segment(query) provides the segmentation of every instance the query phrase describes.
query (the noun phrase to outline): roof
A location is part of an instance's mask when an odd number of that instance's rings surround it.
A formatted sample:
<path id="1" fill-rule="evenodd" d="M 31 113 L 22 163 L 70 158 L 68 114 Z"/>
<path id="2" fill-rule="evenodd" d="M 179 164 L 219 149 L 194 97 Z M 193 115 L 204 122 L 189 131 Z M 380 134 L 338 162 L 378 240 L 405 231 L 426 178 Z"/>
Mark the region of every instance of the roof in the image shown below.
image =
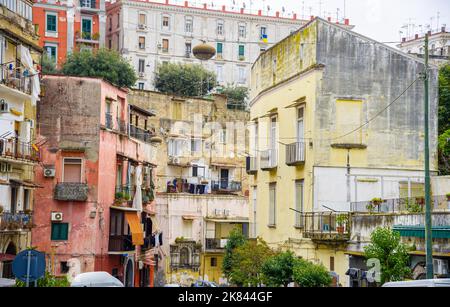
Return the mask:
<path id="1" fill-rule="evenodd" d="M 154 111 L 146 110 L 136 105 L 130 104 L 130 108 L 133 109 L 142 114 L 149 116 L 149 117 L 156 116 L 156 113 L 152 112 Z"/>

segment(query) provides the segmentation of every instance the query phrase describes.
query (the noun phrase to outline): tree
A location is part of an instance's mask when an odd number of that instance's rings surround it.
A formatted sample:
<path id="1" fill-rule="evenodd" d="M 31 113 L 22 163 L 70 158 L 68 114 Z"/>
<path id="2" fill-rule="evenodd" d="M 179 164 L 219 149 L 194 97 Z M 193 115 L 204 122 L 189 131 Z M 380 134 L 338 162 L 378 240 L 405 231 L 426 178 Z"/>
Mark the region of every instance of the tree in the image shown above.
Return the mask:
<path id="1" fill-rule="evenodd" d="M 103 48 L 94 51 L 84 50 L 79 52 L 75 52 L 68 55 L 66 61 L 63 65 L 62 69 L 62 73 L 66 75 L 86 77 L 100 77 L 120 87 L 130 87 L 134 85 L 137 79 L 134 69 L 129 62 L 120 56 L 117 52 Z"/>
<path id="2" fill-rule="evenodd" d="M 158 66 L 155 75 L 154 85 L 157 90 L 164 93 L 174 94 L 180 96 L 193 97 L 204 96 L 216 86 L 216 76 L 214 73 L 207 70 L 198 64 L 165 63 Z"/>
<path id="3" fill-rule="evenodd" d="M 371 241 L 369 245 L 364 248 L 364 254 L 366 259 L 376 259 L 380 262 L 381 276 L 381 284 L 391 281 L 400 281 L 409 276 L 411 271 L 408 265 L 409 258 L 406 246 L 400 242 L 400 233 L 387 228 L 378 227 L 371 235 Z"/>
<path id="4" fill-rule="evenodd" d="M 56 68 L 56 65 L 55 60 L 50 57 L 46 54 L 44 53 L 41 60 L 41 70 L 42 74 L 54 74 L 58 72 Z"/>
<path id="5" fill-rule="evenodd" d="M 439 139 L 439 146 L 438 150 L 439 156 L 439 169 L 442 175 L 450 175 L 450 140 L 449 142 L 450 134 L 450 64 L 447 64 L 440 69 L 439 74 L 439 100 L 438 115 Z"/>
<path id="6" fill-rule="evenodd" d="M 295 263 L 293 270 L 293 279 L 299 286 L 304 287 L 327 287 L 331 284 L 332 280 L 331 276 L 325 267 L 321 264 L 315 264 L 309 261 L 302 259 L 298 259 Z"/>
<path id="7" fill-rule="evenodd" d="M 263 282 L 263 276 L 261 272 L 262 267 L 266 260 L 273 255 L 273 251 L 268 246 L 262 239 L 246 241 L 244 245 L 237 247 L 234 251 L 232 262 L 232 267 L 230 275 L 230 281 L 234 284 L 240 286 L 260 286 Z"/>
<path id="8" fill-rule="evenodd" d="M 262 268 L 262 272 L 264 276 L 264 281 L 267 286 L 272 286 L 277 287 L 282 286 L 287 287 L 289 283 L 293 281 L 293 269 L 297 259 L 292 251 L 288 251 L 284 252 L 280 252 L 271 257 L 263 264 Z"/>
<path id="9" fill-rule="evenodd" d="M 249 94 L 248 88 L 247 87 L 231 85 L 226 85 L 228 86 L 224 87 L 221 93 L 227 97 L 228 101 L 228 107 L 231 109 L 236 109 L 245 110 L 247 107 L 247 101 Z"/>
<path id="10" fill-rule="evenodd" d="M 246 240 L 246 239 L 242 233 L 242 231 L 237 228 L 234 228 L 230 233 L 227 243 L 225 247 L 225 253 L 222 265 L 222 271 L 225 276 L 225 277 L 229 279 L 233 264 L 232 261 L 233 253 L 236 248 L 241 246 L 245 244 Z"/>
<path id="11" fill-rule="evenodd" d="M 70 287 L 70 283 L 67 278 L 66 276 L 58 277 L 55 276 L 46 271 L 44 277 L 38 279 L 37 283 L 37 287 Z M 26 287 L 26 283 L 19 280 L 16 280 L 16 287 Z M 29 285 L 34 286 L 34 282 Z"/>

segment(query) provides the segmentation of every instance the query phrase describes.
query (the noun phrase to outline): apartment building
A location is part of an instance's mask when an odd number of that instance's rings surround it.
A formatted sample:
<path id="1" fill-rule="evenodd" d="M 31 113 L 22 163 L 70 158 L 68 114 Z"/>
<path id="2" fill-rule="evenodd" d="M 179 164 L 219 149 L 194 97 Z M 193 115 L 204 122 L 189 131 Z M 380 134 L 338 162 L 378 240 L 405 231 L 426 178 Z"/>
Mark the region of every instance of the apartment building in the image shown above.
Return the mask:
<path id="1" fill-rule="evenodd" d="M 159 277 L 160 285 L 166 283 L 178 283 L 189 286 L 198 279 L 213 281 L 217 283 L 225 283 L 221 269 L 225 247 L 230 231 L 236 228 L 240 229 L 244 235 L 249 236 L 248 178 L 245 169 L 246 133 L 247 111 L 233 108 L 222 95 L 214 95 L 207 99 L 189 98 L 142 90 L 135 90 L 130 93 L 129 99 L 132 104 L 147 110 L 153 110 L 156 116 L 149 119 L 147 125 L 154 129 L 162 141 L 157 157 L 158 164 L 156 188 L 156 212 L 160 227 L 164 235 L 164 248 L 166 259 L 164 264 L 165 274 Z"/>
<path id="2" fill-rule="evenodd" d="M 79 273 L 95 271 L 106 271 L 119 279 L 128 287 L 148 287 L 154 285 L 154 277 L 157 272 L 161 246 L 159 238 L 163 234 L 158 230 L 154 210 L 154 179 L 156 163 L 156 148 L 151 137 L 151 131 L 140 130 L 136 122 L 147 120 L 154 114 L 128 104 L 126 90 L 118 88 L 102 79 L 45 75 L 43 79 L 44 92 L 38 114 L 39 138 L 42 142 L 41 151 L 42 167 L 36 170 L 35 179 L 42 187 L 35 195 L 35 213 L 32 245 L 46 254 L 48 270 L 56 276 L 67 275 L 70 280 Z"/>
<path id="3" fill-rule="evenodd" d="M 105 0 L 65 0 L 61 1 L 49 0 L 37 0 L 33 7 L 33 23 L 37 25 L 37 30 L 40 37 L 39 42 L 40 46 L 43 47 L 47 55 L 59 66 L 65 61 L 67 54 L 74 51 L 95 49 L 104 46 L 106 17 L 105 4 Z"/>
<path id="4" fill-rule="evenodd" d="M 31 235 L 34 195 L 34 191 L 38 187 L 34 182 L 34 172 L 39 162 L 39 149 L 35 142 L 36 126 L 36 104 L 39 99 L 40 87 L 37 65 L 43 50 L 38 46 L 38 37 L 35 32 L 32 22 L 32 1 L 19 0 L 17 1 L 0 1 L 0 61 L 1 65 L 0 78 L 0 278 L 13 278 L 12 261 L 17 253 L 31 246 Z"/>
<path id="5" fill-rule="evenodd" d="M 217 7 L 214 3 L 197 6 L 187 0 L 183 3 L 171 1 L 156 1 L 118 0 L 107 4 L 107 23 L 106 46 L 117 51 L 130 60 L 138 73 L 139 79 L 136 84 L 136 88 L 148 90 L 154 89 L 153 83 L 154 75 L 158 65 L 164 62 L 191 63 L 201 64 L 206 68 L 216 73 L 218 82 L 222 85 L 233 84 L 243 86 L 250 86 L 250 68 L 260 53 L 302 26 L 306 21 L 298 19 L 296 14 L 284 17 L 279 11 L 272 15 L 263 15 L 262 11 L 255 12 L 243 8 L 237 11 L 225 6 Z M 210 60 L 202 62 L 193 56 L 192 49 L 203 41 L 216 48 L 216 55 Z M 346 19 L 345 24 L 350 24 Z"/>
<path id="6" fill-rule="evenodd" d="M 263 53 L 252 66 L 250 142 L 250 154 L 247 163 L 251 189 L 250 193 L 251 221 L 255 221 L 254 232 L 272 246 L 292 250 L 299 256 L 322 264 L 333 272 L 343 286 L 351 283 L 346 273 L 349 267 L 348 245 L 358 237 L 358 232 L 351 232 L 352 215 L 359 212 L 373 214 L 370 200 L 380 198 L 383 205 L 374 206 L 382 212 L 395 212 L 413 210 L 405 205 L 417 197 L 419 206 L 424 195 L 424 156 L 423 151 L 424 109 L 422 103 L 425 89 L 418 78 L 424 67 L 423 60 L 389 47 L 330 22 L 317 18 Z M 430 68 L 430 167 L 433 175 L 437 175 L 437 110 L 438 96 L 437 67 Z M 442 196 L 436 206 L 442 206 Z"/>

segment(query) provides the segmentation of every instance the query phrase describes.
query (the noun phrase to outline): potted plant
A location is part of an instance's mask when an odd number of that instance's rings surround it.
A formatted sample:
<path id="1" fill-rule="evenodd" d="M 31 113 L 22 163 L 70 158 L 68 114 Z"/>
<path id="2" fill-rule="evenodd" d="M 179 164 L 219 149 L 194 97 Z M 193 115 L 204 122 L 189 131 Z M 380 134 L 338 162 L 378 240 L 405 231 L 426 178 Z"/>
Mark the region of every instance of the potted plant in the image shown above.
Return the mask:
<path id="1" fill-rule="evenodd" d="M 3 213 L 4 209 L 3 205 L 0 204 L 0 214 Z"/>
<path id="2" fill-rule="evenodd" d="M 373 213 L 373 211 L 379 207 L 379 205 L 384 201 L 380 198 L 374 198 L 367 204 L 366 209 L 370 212 L 368 213 Z"/>
<path id="3" fill-rule="evenodd" d="M 343 234 L 345 230 L 345 227 L 348 222 L 348 215 L 346 214 L 338 214 L 336 218 L 336 222 L 338 226 L 337 227 L 337 231 L 339 234 Z"/>
<path id="4" fill-rule="evenodd" d="M 425 198 L 423 197 L 416 197 L 416 203 L 420 205 L 424 205 L 425 201 Z"/>
<path id="5" fill-rule="evenodd" d="M 99 40 L 100 36 L 101 35 L 97 32 L 92 35 L 92 39 L 96 41 Z"/>

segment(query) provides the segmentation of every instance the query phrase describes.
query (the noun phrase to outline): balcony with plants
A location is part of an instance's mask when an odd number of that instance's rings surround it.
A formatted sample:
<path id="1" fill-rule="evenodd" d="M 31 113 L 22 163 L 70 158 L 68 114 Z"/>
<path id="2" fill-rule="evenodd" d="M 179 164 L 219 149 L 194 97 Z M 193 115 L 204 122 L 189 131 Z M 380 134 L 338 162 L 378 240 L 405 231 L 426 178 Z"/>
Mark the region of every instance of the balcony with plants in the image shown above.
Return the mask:
<path id="1" fill-rule="evenodd" d="M 39 153 L 38 148 L 34 145 L 30 143 L 20 141 L 16 138 L 0 138 L 0 157 L 4 160 L 15 160 L 13 161 L 18 162 L 39 163 Z"/>
<path id="2" fill-rule="evenodd" d="M 27 95 L 31 95 L 32 89 L 32 77 L 29 70 L 24 67 L 20 65 L 17 65 L 16 61 L 1 64 L 1 68 L 0 77 L 1 77 L 0 84 L 7 87 L 18 91 L 22 93 Z"/>
<path id="3" fill-rule="evenodd" d="M 32 217 L 32 212 L 29 210 L 17 213 L 5 212 L 2 206 L 0 204 L 0 232 L 12 232 L 29 231 L 33 228 Z"/>

